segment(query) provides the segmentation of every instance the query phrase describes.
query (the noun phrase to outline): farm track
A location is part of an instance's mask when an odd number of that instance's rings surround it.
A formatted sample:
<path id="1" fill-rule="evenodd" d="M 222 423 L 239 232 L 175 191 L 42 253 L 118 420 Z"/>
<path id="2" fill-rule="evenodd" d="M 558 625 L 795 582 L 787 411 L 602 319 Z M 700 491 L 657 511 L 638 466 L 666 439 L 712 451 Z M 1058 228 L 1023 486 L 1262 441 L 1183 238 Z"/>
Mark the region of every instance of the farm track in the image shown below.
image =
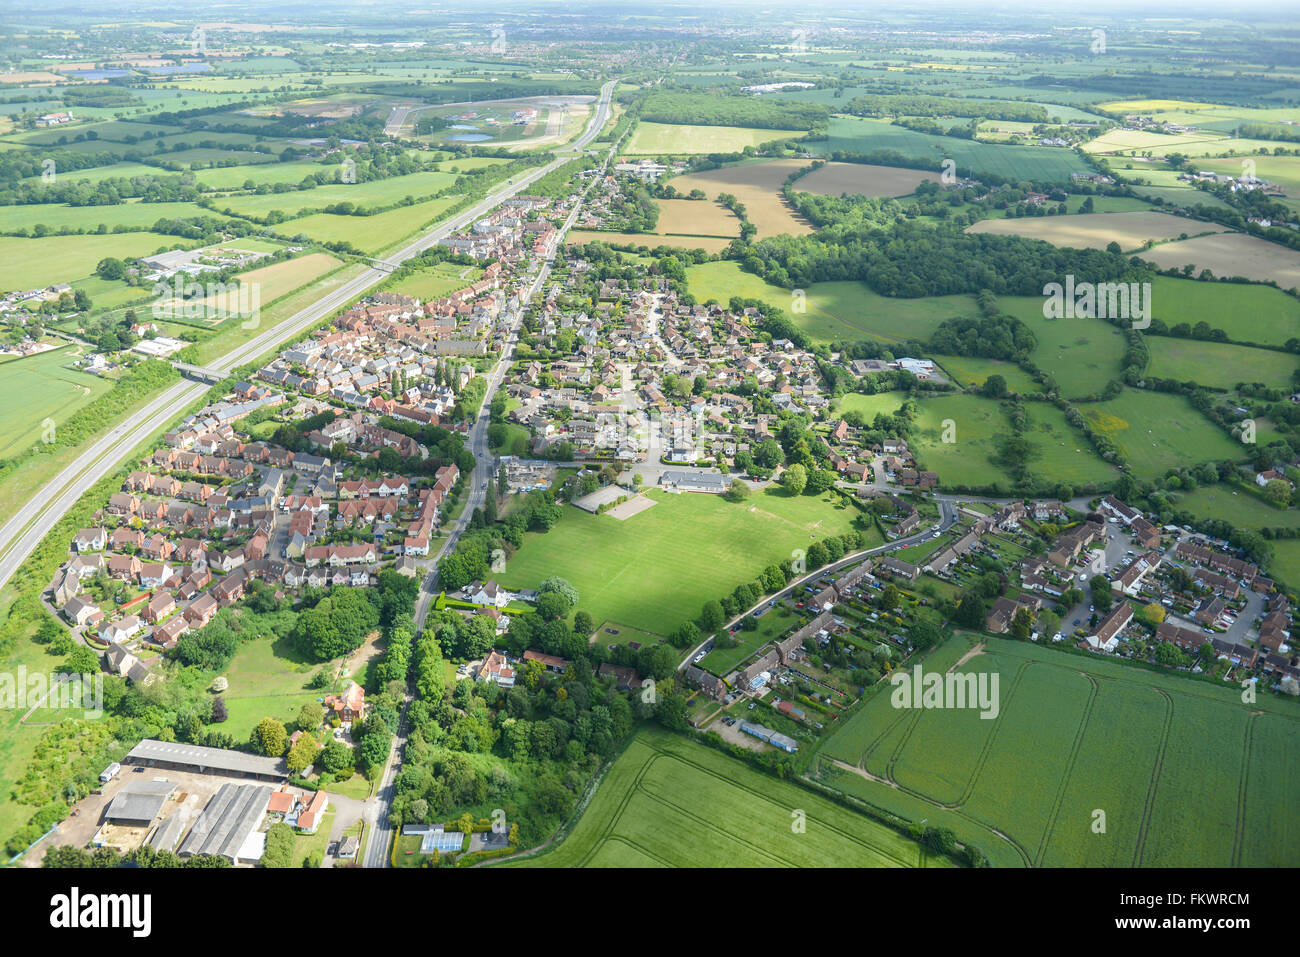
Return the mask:
<path id="1" fill-rule="evenodd" d="M 1152 770 L 1151 780 L 1134 850 L 1134 867 L 1141 866 L 1152 814 L 1154 809 L 1157 791 L 1173 720 L 1173 698 L 1163 690 L 1155 687 L 1151 688 L 1166 700 L 1166 714 L 1156 760 Z"/>
<path id="2" fill-rule="evenodd" d="M 1083 740 L 1085 736 L 1093 708 L 1099 693 L 1100 684 L 1093 676 L 1084 674 L 1093 687 L 1079 725 L 1057 792 L 1048 821 L 1047 827 L 1042 837 L 1038 853 L 1035 858 L 1035 866 L 1042 866 L 1053 833 L 1055 829 Z"/>
<path id="3" fill-rule="evenodd" d="M 1234 831 L 1234 842 L 1231 863 L 1233 867 L 1241 867 L 1244 849 L 1249 770 L 1252 757 L 1253 738 L 1259 712 L 1253 712 L 1248 715 L 1241 754 L 1241 767 L 1238 791 L 1236 823 Z"/>

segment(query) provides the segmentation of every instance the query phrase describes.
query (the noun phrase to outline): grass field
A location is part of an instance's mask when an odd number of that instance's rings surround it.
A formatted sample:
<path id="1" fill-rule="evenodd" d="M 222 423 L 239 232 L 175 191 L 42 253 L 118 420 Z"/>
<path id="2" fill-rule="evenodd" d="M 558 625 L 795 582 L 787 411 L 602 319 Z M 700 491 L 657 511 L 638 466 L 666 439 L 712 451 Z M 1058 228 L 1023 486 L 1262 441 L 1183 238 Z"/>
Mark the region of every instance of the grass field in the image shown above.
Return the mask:
<path id="1" fill-rule="evenodd" d="M 446 210 L 460 201 L 460 197 L 449 196 L 410 205 L 368 216 L 359 216 L 319 213 L 282 223 L 275 227 L 276 232 L 288 238 L 301 234 L 320 242 L 347 241 L 368 254 L 378 254 L 400 243 L 439 218 Z"/>
<path id="2" fill-rule="evenodd" d="M 1242 277 L 1256 281 L 1276 281 L 1280 289 L 1300 288 L 1300 252 L 1241 233 L 1221 233 L 1160 245 L 1141 253 L 1141 257 L 1163 268 L 1180 268 L 1188 264 L 1193 264 L 1198 275 L 1202 269 L 1208 269 L 1217 277 Z"/>
<path id="3" fill-rule="evenodd" d="M 1023 370 L 1018 366 L 1006 361 L 973 357 L 951 356 L 935 356 L 936 360 L 957 384 L 964 387 L 981 387 L 991 375 L 1000 375 L 1005 380 L 1010 391 L 1020 393 L 1041 392 L 1039 385 Z"/>
<path id="4" fill-rule="evenodd" d="M 748 146 L 757 147 L 772 140 L 805 136 L 803 131 L 720 126 L 666 124 L 640 121 L 622 151 L 628 155 L 674 155 L 724 153 L 738 153 Z"/>
<path id="5" fill-rule="evenodd" d="M 1153 376 L 1195 382 L 1200 385 L 1215 388 L 1232 389 L 1240 382 L 1261 382 L 1272 388 L 1288 390 L 1292 387 L 1292 374 L 1300 364 L 1300 359 L 1293 354 L 1236 345 L 1151 335 L 1147 340 L 1151 361 L 1146 372 Z"/>
<path id="6" fill-rule="evenodd" d="M 263 638 L 242 644 L 224 674 L 229 682 L 229 689 L 223 693 L 228 709 L 228 719 L 220 728 L 242 742 L 264 717 L 273 717 L 291 726 L 303 704 L 316 700 L 325 693 L 308 689 L 307 685 L 317 668 L 297 654 L 288 638 L 275 639 Z"/>
<path id="7" fill-rule="evenodd" d="M 900 343 L 910 339 L 926 339 L 948 318 L 973 316 L 976 312 L 973 297 L 960 295 L 903 299 L 880 296 L 863 283 L 850 281 L 815 283 L 806 288 L 801 313 L 791 291 L 770 284 L 731 261 L 717 261 L 689 267 L 686 272 L 690 291 L 701 303 L 713 298 L 725 304 L 733 296 L 758 299 L 783 309 L 791 320 L 815 340 L 828 342 L 848 340 L 871 339 L 889 343 Z"/>
<path id="8" fill-rule="evenodd" d="M 1036 336 L 1038 344 L 1030 356 L 1032 362 L 1055 379 L 1063 395 L 1070 399 L 1100 393 L 1108 381 L 1119 377 L 1121 361 L 1126 350 L 1126 343 L 1121 331 L 1103 320 L 1087 318 L 1064 319 L 1048 319 L 1043 316 L 1043 297 L 999 297 L 1000 308 L 1026 323 Z"/>
<path id="9" fill-rule="evenodd" d="M 548 576 L 567 578 L 579 590 L 578 608 L 589 612 L 596 621 L 610 620 L 660 635 L 668 635 L 684 621 L 696 617 L 705 601 L 721 598 L 771 563 L 789 559 L 794 549 L 806 549 L 811 541 L 848 531 L 857 511 L 836 496 L 790 496 L 777 489 L 756 494 L 745 503 L 734 503 L 710 494 L 669 494 L 653 489 L 646 493 L 659 504 L 625 521 L 566 507 L 561 521 L 548 533 L 530 533 L 499 579 L 509 589 L 535 587 Z"/>
<path id="10" fill-rule="evenodd" d="M 50 419 L 54 430 L 79 408 L 110 389 L 111 382 L 65 366 L 85 350 L 79 346 L 66 347 L 23 358 L 6 357 L 0 364 L 0 459 L 6 458 L 40 442 L 47 427 L 44 423 Z"/>
<path id="11" fill-rule="evenodd" d="M 796 181 L 795 190 L 817 194 L 836 196 L 846 194 L 873 197 L 896 197 L 913 193 L 921 182 L 930 181 L 939 182 L 938 174 L 925 171 L 875 165 L 832 162 Z"/>
<path id="12" fill-rule="evenodd" d="M 453 184 L 458 177 L 454 174 L 441 172 L 425 171 L 403 176 L 352 184 L 335 184 L 281 193 L 235 195 L 214 199 L 216 208 L 238 216 L 262 219 L 275 209 L 290 217 L 296 216 L 304 210 L 319 210 L 339 202 L 352 202 L 361 207 L 387 206 L 406 197 L 417 198 L 430 195 Z"/>
<path id="13" fill-rule="evenodd" d="M 857 411 L 868 422 L 873 421 L 875 416 L 880 413 L 891 415 L 899 410 L 906 399 L 906 394 L 899 392 L 888 392 L 868 395 L 861 393 L 848 393 L 835 400 L 834 405 L 835 411 L 840 414 L 850 411 Z"/>
<path id="14" fill-rule="evenodd" d="M 836 151 L 867 153 L 879 150 L 894 150 L 906 156 L 930 160 L 937 165 L 946 157 L 956 162 L 958 174 L 964 176 L 986 172 L 1006 177 L 1012 180 L 1067 181 L 1070 173 L 1090 171 L 1071 150 L 1043 147 L 981 143 L 957 138 L 920 133 L 882 120 L 835 116 L 829 123 L 827 139 L 810 145 L 814 152 L 827 155 Z"/>
<path id="15" fill-rule="evenodd" d="M 1280 509 L 1269 504 L 1233 485 L 1222 484 L 1201 487 L 1189 492 L 1180 492 L 1176 504 L 1177 509 L 1186 510 L 1198 518 L 1211 518 L 1220 519 L 1240 528 L 1284 527 L 1293 528 L 1300 527 L 1300 509 Z M 1278 539 L 1272 542 L 1275 551 L 1293 540 Z"/>
<path id="16" fill-rule="evenodd" d="M 473 266 L 468 267 L 449 263 L 440 263 L 433 266 L 420 268 L 411 275 L 393 284 L 388 291 L 417 297 L 423 300 L 436 299 L 476 282 L 482 275 L 482 270 Z"/>
<path id="17" fill-rule="evenodd" d="M 961 839 L 977 841 L 996 863 L 1042 866 L 1278 866 L 1300 853 L 1300 830 L 1286 813 L 1295 797 L 1295 776 L 1278 772 L 1300 741 L 1300 714 L 1293 703 L 1266 696 L 1247 709 L 1234 689 L 996 638 L 960 670 L 999 675 L 999 717 L 984 721 L 974 709 L 902 711 L 893 708 L 887 694 L 878 695 L 826 740 L 818 756 L 863 769 L 889 784 L 844 772 L 834 776 L 834 787 L 852 781 L 851 793 L 899 813 L 937 811 Z M 1096 809 L 1106 812 L 1106 833 L 1091 830 Z M 966 650 L 965 640 L 951 640 L 957 651 Z"/>
<path id="18" fill-rule="evenodd" d="M 1300 337 L 1300 301 L 1275 288 L 1254 284 L 1201 282 L 1189 279 L 1176 279 L 1162 276 L 1155 279 L 1152 288 L 1152 317 L 1164 320 L 1169 327 L 1184 321 L 1194 326 L 1201 321 L 1226 332 L 1232 340 L 1269 345 L 1282 345 L 1292 338 Z"/>
<path id="19" fill-rule="evenodd" d="M 978 486 L 1009 482 L 1006 470 L 998 461 L 998 440 L 1011 430 L 998 401 L 967 394 L 952 394 L 923 399 L 909 444 L 923 468 L 937 472 L 942 483 Z M 1078 484 L 1103 481 L 1115 472 L 1099 458 L 1084 437 L 1068 425 L 1061 410 L 1043 403 L 1027 403 L 1029 425 L 1024 434 L 1033 449 L 1028 465 L 1030 472 L 1048 482 Z M 943 442 L 946 427 L 954 441 Z"/>
<path id="20" fill-rule="evenodd" d="M 224 215 L 204 208 L 194 203 L 178 202 L 144 203 L 135 200 L 116 205 L 102 206 L 76 206 L 53 204 L 34 204 L 5 207 L 5 230 L 12 231 L 42 224 L 54 232 L 64 228 L 93 231 L 102 225 L 109 231 L 119 226 L 133 228 L 150 227 L 162 219 L 188 219 L 202 216 L 227 221 Z"/>
<path id="21" fill-rule="evenodd" d="M 1160 212 L 1122 212 L 980 220 L 969 228 L 967 232 L 1022 236 L 1046 241 L 1061 247 L 1104 249 L 1110 242 L 1117 242 L 1124 251 L 1137 250 L 1148 240 L 1168 240 L 1184 234 L 1192 236 L 1202 233 L 1223 231 L 1226 227 L 1193 221 Z"/>
<path id="22" fill-rule="evenodd" d="M 573 831 L 556 847 L 505 866 L 548 867 L 889 867 L 950 866 L 950 860 L 930 856 L 917 844 L 888 828 L 796 785 L 766 776 L 723 754 L 659 730 L 641 730 L 607 772 Z M 806 814 L 806 832 L 797 834 L 792 826 L 796 810 Z"/>
<path id="23" fill-rule="evenodd" d="M 324 253 L 311 253 L 291 259 L 239 273 L 240 293 L 218 294 L 201 300 L 206 314 L 204 318 L 184 320 L 201 324 L 219 322 L 239 314 L 240 306 L 267 305 L 316 280 L 342 265 L 342 261 Z M 158 318 L 171 318 L 170 309 L 164 306 L 158 313 Z M 247 286 L 249 293 L 242 292 Z"/>
<path id="24" fill-rule="evenodd" d="M 91 276 L 100 260 L 107 257 L 128 258 L 150 255 L 160 250 L 174 247 L 191 248 L 195 243 L 180 241 L 175 237 L 148 232 L 133 232 L 108 235 L 74 235 L 31 238 L 0 236 L 0 289 L 11 290 L 42 288 L 59 282 L 71 282 Z"/>
<path id="25" fill-rule="evenodd" d="M 1080 410 L 1093 428 L 1108 436 L 1124 452 L 1133 473 L 1139 477 L 1150 478 L 1165 474 L 1168 469 L 1208 461 L 1238 460 L 1243 457 L 1242 446 L 1198 413 L 1184 396 L 1166 393 L 1144 392 L 1126 389 L 1117 399 L 1081 406 Z"/>

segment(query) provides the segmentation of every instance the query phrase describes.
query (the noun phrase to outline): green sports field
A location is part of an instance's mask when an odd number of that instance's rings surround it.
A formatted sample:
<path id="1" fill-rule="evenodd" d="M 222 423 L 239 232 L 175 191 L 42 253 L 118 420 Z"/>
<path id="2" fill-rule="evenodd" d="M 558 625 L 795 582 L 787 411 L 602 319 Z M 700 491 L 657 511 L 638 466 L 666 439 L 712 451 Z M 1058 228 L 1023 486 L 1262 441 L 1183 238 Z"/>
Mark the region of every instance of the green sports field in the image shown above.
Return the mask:
<path id="1" fill-rule="evenodd" d="M 508 589 L 533 588 L 552 575 L 568 579 L 579 591 L 578 608 L 589 612 L 596 621 L 613 621 L 660 635 L 668 635 L 684 621 L 696 617 L 705 601 L 722 598 L 743 582 L 750 581 L 768 564 L 790 559 L 793 549 L 807 549 L 810 542 L 849 531 L 858 511 L 834 495 L 792 497 L 777 489 L 757 493 L 741 504 L 714 495 L 698 493 L 669 494 L 655 489 L 646 493 L 658 504 L 625 520 L 566 507 L 560 522 L 548 533 L 529 533 L 499 579 Z"/>
<path id="2" fill-rule="evenodd" d="M 79 408 L 110 389 L 111 382 L 65 366 L 84 351 L 80 346 L 69 346 L 25 358 L 3 357 L 0 363 L 0 459 L 6 458 L 40 442 L 48 419 L 55 429 Z"/>
<path id="3" fill-rule="evenodd" d="M 558 846 L 504 866 L 545 867 L 886 867 L 951 866 L 949 859 L 932 856 L 918 844 L 879 823 L 794 784 L 772 778 L 714 750 L 657 729 L 645 729 L 636 736 L 604 776 L 576 826 Z M 793 826 L 801 811 L 807 828 L 801 833 Z"/>
<path id="4" fill-rule="evenodd" d="M 1300 781 L 1288 768 L 1300 736 L 1300 711 L 1293 702 L 1264 695 L 1246 707 L 1238 689 L 993 637 L 961 670 L 999 675 L 999 715 L 985 720 L 974 710 L 901 710 L 893 707 L 888 694 L 879 694 L 827 739 L 818 752 L 824 766 L 836 760 L 879 780 L 836 766 L 833 785 L 896 813 L 915 814 L 930 808 L 963 839 L 978 843 L 996 864 L 1031 866 L 1283 866 L 1300 852 L 1300 827 L 1289 812 L 1300 791 Z M 1093 831 L 1098 810 L 1105 814 L 1105 833 Z M 964 639 L 951 640 L 960 652 L 969 646 Z"/>

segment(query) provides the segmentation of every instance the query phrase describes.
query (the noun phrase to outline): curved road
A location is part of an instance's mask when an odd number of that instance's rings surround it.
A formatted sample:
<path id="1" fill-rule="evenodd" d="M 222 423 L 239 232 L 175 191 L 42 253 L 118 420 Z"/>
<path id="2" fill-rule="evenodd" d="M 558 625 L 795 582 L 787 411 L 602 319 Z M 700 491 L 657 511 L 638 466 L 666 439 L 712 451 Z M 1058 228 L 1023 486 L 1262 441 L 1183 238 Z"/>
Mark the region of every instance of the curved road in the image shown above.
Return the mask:
<path id="1" fill-rule="evenodd" d="M 167 389 L 95 442 L 32 497 L 0 529 L 0 587 L 4 586 L 34 549 L 81 496 L 116 467 L 140 444 L 169 424 L 209 391 L 208 385 L 184 381 Z M 242 344 L 208 366 L 224 373 L 251 361 L 279 345 L 294 338 L 385 279 L 387 271 L 368 267 L 366 271 L 296 314 Z M 447 236 L 457 232 L 572 158 L 561 153 L 553 160 L 500 187 L 472 207 L 435 227 L 386 260 L 397 263 L 417 255 Z M 565 152 L 583 150 L 599 133 L 610 115 L 610 102 L 616 79 L 603 84 L 598 105 L 589 127 Z"/>

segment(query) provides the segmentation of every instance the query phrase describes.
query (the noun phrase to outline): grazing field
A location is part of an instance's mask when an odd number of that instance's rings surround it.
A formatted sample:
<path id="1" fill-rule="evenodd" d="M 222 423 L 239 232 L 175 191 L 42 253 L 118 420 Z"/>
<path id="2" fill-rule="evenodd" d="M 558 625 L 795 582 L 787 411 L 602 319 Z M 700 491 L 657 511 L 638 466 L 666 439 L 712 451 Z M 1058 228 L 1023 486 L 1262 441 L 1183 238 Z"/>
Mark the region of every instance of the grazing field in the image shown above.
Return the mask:
<path id="1" fill-rule="evenodd" d="M 748 128 L 744 127 L 669 124 L 649 122 L 639 122 L 622 152 L 631 156 L 647 155 L 675 155 L 725 153 L 739 153 L 746 147 L 757 147 L 777 139 L 796 138 L 806 135 L 804 131 Z"/>
<path id="2" fill-rule="evenodd" d="M 1008 297 L 999 298 L 1000 308 L 1026 323 L 1037 338 L 1037 345 L 1030 355 L 1032 363 L 1055 379 L 1063 395 L 1070 399 L 1101 393 L 1108 381 L 1119 377 L 1121 361 L 1126 350 L 1126 342 L 1121 331 L 1103 320 L 1090 318 L 1048 319 L 1043 316 L 1044 300 L 1040 297 Z"/>
<path id="3" fill-rule="evenodd" d="M 1209 461 L 1238 460 L 1243 458 L 1243 447 L 1194 409 L 1186 398 L 1180 395 L 1126 389 L 1117 399 L 1079 407 L 1092 428 L 1108 436 L 1124 452 L 1134 476 L 1152 478 L 1165 474 L 1168 469 Z"/>
<path id="4" fill-rule="evenodd" d="M 865 154 L 881 150 L 893 150 L 905 156 L 930 161 L 936 170 L 944 159 L 953 159 L 960 176 L 992 173 L 1016 181 L 1022 180 L 1066 182 L 1072 172 L 1085 173 L 1091 171 L 1073 151 L 1059 148 L 982 143 L 953 137 L 922 133 L 881 120 L 834 116 L 829 123 L 827 140 L 809 144 L 812 151 L 826 156 L 837 151 Z"/>
<path id="5" fill-rule="evenodd" d="M 1175 379 L 1181 382 L 1191 381 L 1206 387 L 1231 390 L 1239 383 L 1261 382 L 1271 388 L 1289 390 L 1292 386 L 1292 374 L 1300 365 L 1300 359 L 1293 354 L 1236 345 L 1151 335 L 1146 341 L 1152 358 L 1146 372 L 1155 377 Z"/>
<path id="6" fill-rule="evenodd" d="M 823 769 L 833 759 L 877 777 L 876 782 L 840 769 L 828 783 L 881 807 L 953 826 L 959 840 L 975 840 L 997 864 L 1045 866 L 1260 866 L 1284 864 L 1300 852 L 1300 833 L 1288 816 L 1295 789 L 1294 776 L 1283 771 L 1300 738 L 1300 713 L 1293 702 L 1264 696 L 1248 709 L 1235 689 L 995 637 L 959 671 L 999 676 L 998 717 L 984 720 L 975 709 L 899 711 L 882 692 L 844 723 L 820 748 Z M 1092 826 L 1098 808 L 1106 815 L 1106 832 L 1095 833 Z M 948 642 L 961 652 L 968 644 L 960 638 Z"/>
<path id="7" fill-rule="evenodd" d="M 85 350 L 80 346 L 68 346 L 23 358 L 0 357 L 0 459 L 8 458 L 41 441 L 47 428 L 46 421 L 52 422 L 54 430 L 80 407 L 109 390 L 112 382 L 65 366 Z"/>
<path id="8" fill-rule="evenodd" d="M 950 394 L 924 399 L 920 404 L 914 433 L 908 442 L 922 468 L 938 473 L 941 484 L 975 486 L 1008 485 L 1008 473 L 1000 461 L 999 440 L 1010 433 L 1010 426 L 999 402 L 968 394 Z M 1100 459 L 1084 437 L 1069 426 L 1060 410 L 1042 403 L 1027 403 L 1029 424 L 1024 434 L 1032 449 L 1027 465 L 1031 474 L 1051 483 L 1083 484 L 1106 480 L 1114 471 Z M 944 442 L 945 431 L 952 441 Z"/>
<path id="9" fill-rule="evenodd" d="M 931 172 L 875 165 L 830 162 L 820 169 L 797 180 L 794 187 L 798 190 L 815 194 L 837 196 L 845 194 L 873 197 L 893 197 L 906 195 L 914 192 L 919 184 L 927 181 L 940 182 L 939 175 Z"/>
<path id="10" fill-rule="evenodd" d="M 1290 339 L 1300 337 L 1300 301 L 1273 287 L 1255 284 L 1206 282 L 1160 276 L 1155 279 L 1152 289 L 1152 316 L 1172 326 L 1183 321 L 1193 326 L 1203 320 L 1213 328 L 1222 329 L 1232 340 L 1269 345 L 1283 345 Z"/>
<path id="11" fill-rule="evenodd" d="M 1009 391 L 1022 394 L 1041 391 L 1039 384 L 1017 365 L 1007 361 L 974 357 L 950 356 L 936 356 L 935 360 L 948 375 L 956 385 L 963 387 L 980 387 L 993 375 L 1000 375 L 1006 382 Z"/>
<path id="12" fill-rule="evenodd" d="M 879 823 L 794 784 L 769 777 L 717 751 L 656 729 L 645 729 L 636 736 L 604 776 L 574 829 L 559 845 L 505 866 L 546 867 L 883 867 L 951 866 L 949 859 L 932 856 L 918 844 Z M 806 813 L 806 833 L 795 833 L 790 824 L 796 809 Z"/>
<path id="13" fill-rule="evenodd" d="M 790 558 L 792 551 L 819 539 L 849 531 L 858 512 L 835 495 L 791 497 L 777 488 L 756 494 L 741 504 L 708 494 L 669 494 L 655 489 L 646 493 L 659 504 L 625 521 L 566 507 L 561 521 L 548 533 L 530 533 L 499 579 L 508 589 L 533 588 L 546 578 L 559 575 L 574 584 L 580 596 L 577 608 L 590 612 L 595 620 L 612 620 L 656 634 L 668 635 L 684 621 L 696 617 L 705 601 L 725 596 L 741 583 L 752 580 L 766 565 Z"/>
<path id="14" fill-rule="evenodd" d="M 196 244 L 152 232 L 134 232 L 112 235 L 75 235 L 28 238 L 0 236 L 0 290 L 15 290 L 41 288 L 60 282 L 71 282 L 91 276 L 100 260 L 107 257 L 130 258 L 149 255 L 171 247 L 190 248 Z"/>
<path id="15" fill-rule="evenodd" d="M 280 235 L 291 238 L 300 234 L 321 242 L 349 242 L 365 253 L 378 254 L 396 245 L 437 220 L 448 209 L 460 201 L 461 197 L 449 196 L 397 208 L 389 211 L 368 216 L 362 216 L 319 213 L 283 223 L 273 227 Z"/>
<path id="16" fill-rule="evenodd" d="M 652 249 L 663 246 L 694 250 L 699 249 L 712 253 L 723 251 L 731 244 L 732 239 L 720 236 L 671 236 L 658 233 L 630 233 L 583 230 L 571 230 L 566 237 L 566 245 L 580 245 L 595 242 L 606 242 L 616 245 L 626 245 L 643 246 Z"/>
<path id="17" fill-rule="evenodd" d="M 1194 265 L 1197 273 L 1208 268 L 1217 277 L 1242 277 L 1260 282 L 1275 281 L 1281 289 L 1300 288 L 1300 252 L 1241 233 L 1223 233 L 1164 244 L 1140 253 L 1141 257 L 1163 268 L 1180 268 L 1188 264 Z"/>
<path id="18" fill-rule="evenodd" d="M 1104 249 L 1110 242 L 1117 242 L 1123 251 L 1138 250 L 1147 240 L 1159 241 L 1176 238 L 1181 235 L 1221 232 L 1227 228 L 1215 224 L 1196 222 L 1159 212 L 1123 212 L 981 220 L 968 228 L 967 232 L 1022 236 L 1043 240 L 1062 247 Z"/>
<path id="19" fill-rule="evenodd" d="M 1280 509 L 1233 484 L 1218 484 L 1180 493 L 1175 503 L 1176 509 L 1188 511 L 1197 518 L 1214 518 L 1224 520 L 1239 528 L 1285 527 L 1290 528 L 1300 527 L 1300 509 Z M 1271 543 L 1276 550 L 1292 541 L 1300 540 L 1278 539 Z"/>
<path id="20" fill-rule="evenodd" d="M 974 297 L 959 295 L 905 299 L 880 296 L 863 283 L 851 281 L 813 283 L 806 289 L 801 312 L 790 291 L 770 284 L 731 261 L 719 261 L 687 267 L 689 291 L 701 302 L 714 299 L 726 304 L 732 296 L 757 299 L 782 308 L 789 319 L 816 341 L 825 342 L 869 339 L 890 343 L 927 339 L 947 318 L 975 316 Z"/>
<path id="21" fill-rule="evenodd" d="M 810 165 L 805 160 L 764 160 L 679 176 L 668 182 L 683 195 L 699 188 L 712 200 L 724 192 L 733 195 L 746 207 L 747 216 L 757 229 L 756 238 L 761 239 L 781 234 L 802 235 L 812 232 L 812 227 L 794 213 L 780 192 L 785 180 L 794 171 Z"/>

